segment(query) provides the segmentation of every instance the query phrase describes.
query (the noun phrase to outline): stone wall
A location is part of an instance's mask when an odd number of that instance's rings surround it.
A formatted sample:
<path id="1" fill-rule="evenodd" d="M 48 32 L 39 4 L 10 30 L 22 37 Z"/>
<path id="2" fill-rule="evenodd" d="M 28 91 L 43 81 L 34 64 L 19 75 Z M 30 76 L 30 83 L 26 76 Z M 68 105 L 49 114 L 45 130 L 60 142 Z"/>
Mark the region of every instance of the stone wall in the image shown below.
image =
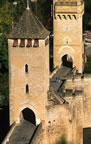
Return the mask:
<path id="1" fill-rule="evenodd" d="M 67 88 L 75 90 L 76 89 L 83 90 L 83 115 L 84 113 L 83 120 L 83 126 L 84 128 L 89 127 L 91 127 L 91 75 L 84 75 L 84 78 L 81 79 L 80 75 L 79 77 L 75 77 L 74 80 L 71 80 L 71 79 L 67 81 L 66 86 L 65 84 L 65 89 L 67 89 Z"/>
<path id="2" fill-rule="evenodd" d="M 77 144 L 83 144 L 83 99 L 82 95 L 79 95 L 75 96 L 70 96 L 65 99 L 67 100 L 69 104 L 58 105 L 52 106 L 48 108 L 48 130 L 49 144 L 56 144 L 56 142 L 61 138 L 59 137 L 65 136 L 66 139 L 68 143 Z"/>
<path id="3" fill-rule="evenodd" d="M 56 144 L 56 143 L 59 139 L 61 135 L 65 135 L 67 138 L 68 129 L 69 125 L 68 122 L 69 124 L 68 119 L 68 110 L 65 109 L 69 106 L 67 105 L 56 105 L 51 107 L 48 109 L 48 132 L 49 144 Z"/>

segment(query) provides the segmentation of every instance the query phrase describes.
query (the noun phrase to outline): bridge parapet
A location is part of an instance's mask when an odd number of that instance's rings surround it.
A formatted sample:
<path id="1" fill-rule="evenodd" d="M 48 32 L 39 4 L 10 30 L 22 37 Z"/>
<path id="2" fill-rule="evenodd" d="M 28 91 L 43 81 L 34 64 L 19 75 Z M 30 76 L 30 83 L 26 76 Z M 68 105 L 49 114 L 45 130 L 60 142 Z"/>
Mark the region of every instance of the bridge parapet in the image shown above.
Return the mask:
<path id="1" fill-rule="evenodd" d="M 3 140 L 2 144 L 7 144 L 9 141 L 9 139 L 13 132 L 16 126 L 16 123 L 14 123 L 8 133 L 4 140 Z"/>
<path id="2" fill-rule="evenodd" d="M 43 134 L 42 123 L 41 123 L 36 130 L 36 131 L 33 137 L 31 142 L 28 143 L 30 144 L 42 144 Z"/>

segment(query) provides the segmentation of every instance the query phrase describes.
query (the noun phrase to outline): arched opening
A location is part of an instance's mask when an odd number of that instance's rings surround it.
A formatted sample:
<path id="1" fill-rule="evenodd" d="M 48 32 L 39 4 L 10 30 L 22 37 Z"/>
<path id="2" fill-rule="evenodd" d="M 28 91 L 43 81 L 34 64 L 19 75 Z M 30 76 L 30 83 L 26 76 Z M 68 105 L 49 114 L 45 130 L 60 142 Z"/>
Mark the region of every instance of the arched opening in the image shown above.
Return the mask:
<path id="1" fill-rule="evenodd" d="M 61 17 L 62 16 L 58 15 L 59 19 L 61 19 Z"/>
<path id="2" fill-rule="evenodd" d="M 73 16 L 76 21 L 76 15 L 73 15 Z"/>
<path id="3" fill-rule="evenodd" d="M 21 115 L 22 114 L 21 120 L 22 119 L 23 119 L 30 122 L 31 123 L 35 125 L 36 125 L 36 117 L 34 113 L 31 109 L 27 108 L 26 108 L 22 111 Z"/>
<path id="4" fill-rule="evenodd" d="M 66 15 L 63 15 L 63 18 L 66 19 Z"/>
<path id="5" fill-rule="evenodd" d="M 63 56 L 62 59 L 62 65 L 67 67 L 72 68 L 73 66 L 73 62 L 72 58 L 68 55 L 67 54 Z"/>
<path id="6" fill-rule="evenodd" d="M 71 19 L 71 15 L 68 15 L 69 19 Z"/>

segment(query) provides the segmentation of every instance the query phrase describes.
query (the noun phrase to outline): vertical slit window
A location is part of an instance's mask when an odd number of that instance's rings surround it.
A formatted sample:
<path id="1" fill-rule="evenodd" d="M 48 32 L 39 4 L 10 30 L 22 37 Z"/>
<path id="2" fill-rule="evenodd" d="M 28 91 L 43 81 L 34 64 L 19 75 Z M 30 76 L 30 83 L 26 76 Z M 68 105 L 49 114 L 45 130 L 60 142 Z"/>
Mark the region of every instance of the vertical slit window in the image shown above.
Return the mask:
<path id="1" fill-rule="evenodd" d="M 13 43 L 13 47 L 17 47 L 18 45 L 18 39 L 14 39 Z"/>
<path id="2" fill-rule="evenodd" d="M 28 73 L 28 65 L 26 63 L 25 68 L 25 72 Z"/>
<path id="3" fill-rule="evenodd" d="M 20 43 L 20 47 L 25 47 L 25 39 L 21 39 Z"/>
<path id="4" fill-rule="evenodd" d="M 29 92 L 29 86 L 30 85 L 26 84 L 26 94 L 30 93 Z"/>
<path id="5" fill-rule="evenodd" d="M 36 39 L 35 38 L 33 47 L 39 47 L 39 41 L 40 40 Z"/>
<path id="6" fill-rule="evenodd" d="M 28 39 L 27 42 L 27 47 L 32 47 L 32 39 Z"/>

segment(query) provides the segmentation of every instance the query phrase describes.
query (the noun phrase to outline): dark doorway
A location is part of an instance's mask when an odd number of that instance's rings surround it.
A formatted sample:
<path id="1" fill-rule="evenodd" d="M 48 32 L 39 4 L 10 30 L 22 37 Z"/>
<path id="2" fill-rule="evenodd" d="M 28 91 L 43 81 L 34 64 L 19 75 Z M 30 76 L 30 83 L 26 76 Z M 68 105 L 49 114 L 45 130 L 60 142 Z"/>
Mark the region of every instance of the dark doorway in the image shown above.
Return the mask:
<path id="1" fill-rule="evenodd" d="M 27 108 L 22 111 L 22 112 L 24 120 L 26 120 L 30 122 L 35 125 L 36 125 L 36 120 L 34 112 L 30 109 L 28 108 Z"/>
<path id="2" fill-rule="evenodd" d="M 91 127 L 87 128 L 83 128 L 83 144 L 91 144 Z"/>
<path id="3" fill-rule="evenodd" d="M 68 55 L 64 55 L 62 58 L 62 65 L 67 67 L 72 68 L 73 67 L 73 63 L 72 58 Z"/>
<path id="4" fill-rule="evenodd" d="M 9 124 L 9 106 L 3 106 L 5 107 L 0 107 L 0 143 L 2 143 L 2 142 L 9 130 L 10 129 Z"/>

